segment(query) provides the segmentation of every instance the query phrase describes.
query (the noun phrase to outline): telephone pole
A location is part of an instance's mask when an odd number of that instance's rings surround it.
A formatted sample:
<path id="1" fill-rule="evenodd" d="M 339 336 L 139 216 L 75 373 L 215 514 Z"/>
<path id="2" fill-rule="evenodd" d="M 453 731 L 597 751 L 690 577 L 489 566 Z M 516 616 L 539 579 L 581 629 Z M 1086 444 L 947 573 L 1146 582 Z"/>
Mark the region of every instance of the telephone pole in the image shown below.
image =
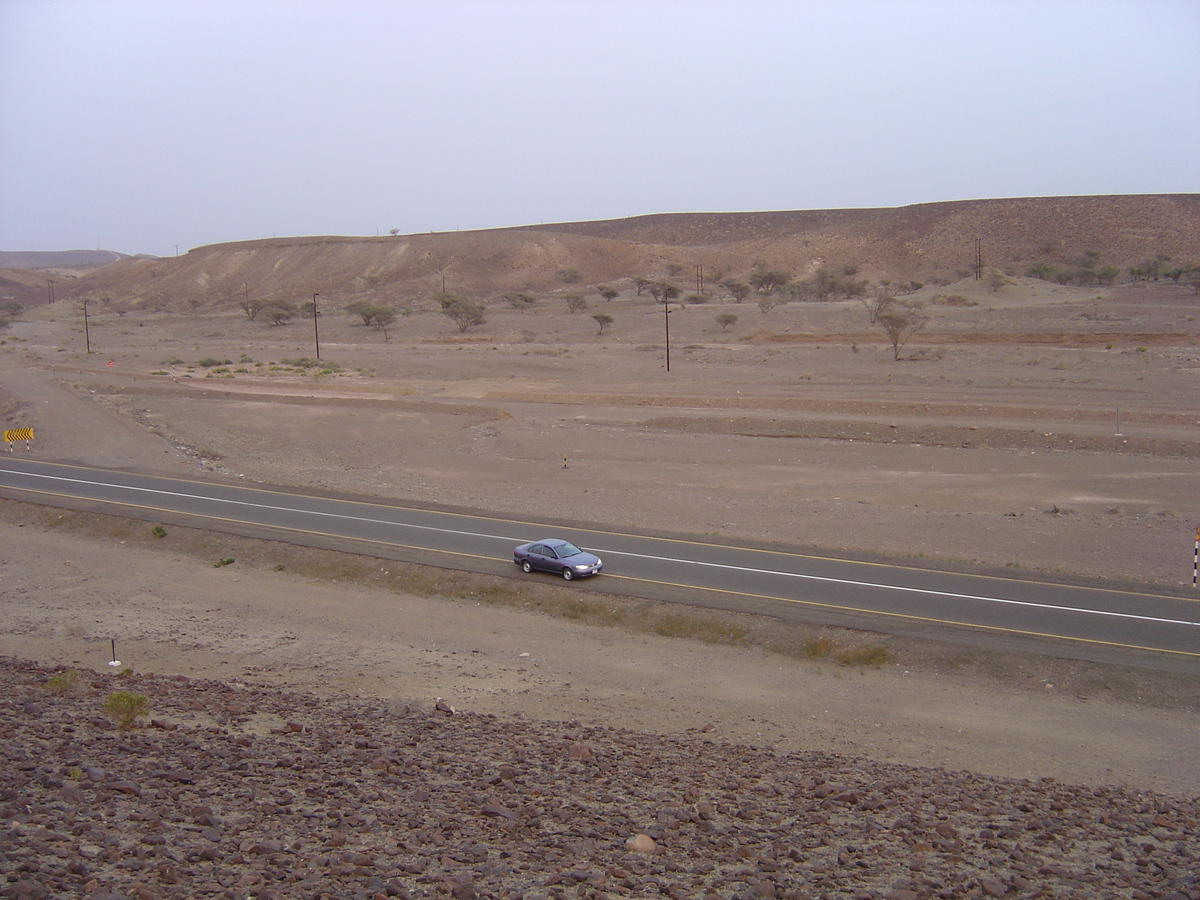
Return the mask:
<path id="1" fill-rule="evenodd" d="M 666 351 L 666 370 L 669 374 L 670 368 L 670 346 L 669 323 L 669 316 L 670 312 L 669 305 L 664 296 L 663 306 L 664 310 L 665 339 Z"/>
<path id="2" fill-rule="evenodd" d="M 317 298 L 320 294 L 313 292 L 312 310 L 314 329 L 314 334 L 316 358 L 319 362 L 320 356 L 318 321 Z"/>

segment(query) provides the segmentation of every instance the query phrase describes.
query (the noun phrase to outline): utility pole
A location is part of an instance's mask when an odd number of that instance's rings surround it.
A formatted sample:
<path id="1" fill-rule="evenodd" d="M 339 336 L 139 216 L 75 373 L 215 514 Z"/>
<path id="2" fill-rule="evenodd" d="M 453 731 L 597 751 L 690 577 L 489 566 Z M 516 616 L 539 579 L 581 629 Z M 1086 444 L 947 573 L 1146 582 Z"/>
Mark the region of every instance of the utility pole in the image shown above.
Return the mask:
<path id="1" fill-rule="evenodd" d="M 48 304 L 53 304 L 55 299 L 54 294 L 54 280 L 50 278 L 47 282 L 48 294 Z"/>
<path id="2" fill-rule="evenodd" d="M 975 240 L 975 276 L 976 280 L 981 280 L 982 274 L 981 240 L 977 238 Z"/>
<path id="3" fill-rule="evenodd" d="M 88 300 L 86 298 L 82 300 L 83 308 L 85 331 L 85 336 L 86 350 L 87 354 L 91 354 L 90 343 L 90 336 L 88 310 L 87 308 Z"/>
<path id="4" fill-rule="evenodd" d="M 318 320 L 317 297 L 320 295 L 314 291 L 313 295 L 312 310 L 314 329 L 314 337 L 315 343 L 316 359 L 320 360 L 319 332 L 318 327 Z"/>
<path id="5" fill-rule="evenodd" d="M 663 302 L 664 312 L 665 338 L 666 352 L 666 370 L 669 374 L 670 368 L 670 346 L 669 323 L 669 315 L 670 313 L 669 304 L 664 297 L 664 304 Z"/>

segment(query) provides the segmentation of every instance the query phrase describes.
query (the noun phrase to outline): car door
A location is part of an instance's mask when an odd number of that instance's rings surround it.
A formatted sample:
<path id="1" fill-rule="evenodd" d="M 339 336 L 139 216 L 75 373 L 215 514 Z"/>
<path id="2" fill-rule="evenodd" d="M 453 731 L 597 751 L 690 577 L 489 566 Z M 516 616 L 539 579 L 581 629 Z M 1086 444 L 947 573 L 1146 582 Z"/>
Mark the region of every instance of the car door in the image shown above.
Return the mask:
<path id="1" fill-rule="evenodd" d="M 552 549 L 545 545 L 541 544 L 536 544 L 529 549 L 529 559 L 534 568 L 546 571 L 556 569 L 557 562 Z"/>

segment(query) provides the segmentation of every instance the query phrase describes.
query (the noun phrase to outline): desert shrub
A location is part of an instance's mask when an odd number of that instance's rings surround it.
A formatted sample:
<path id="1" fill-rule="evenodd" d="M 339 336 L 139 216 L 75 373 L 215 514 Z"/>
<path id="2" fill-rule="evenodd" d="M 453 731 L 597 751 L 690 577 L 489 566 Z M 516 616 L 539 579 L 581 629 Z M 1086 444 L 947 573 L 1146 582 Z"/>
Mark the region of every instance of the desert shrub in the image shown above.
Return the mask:
<path id="1" fill-rule="evenodd" d="M 260 313 L 273 325 L 279 326 L 285 324 L 293 318 L 300 314 L 300 309 L 290 302 L 277 300 L 267 303 L 260 309 Z"/>
<path id="2" fill-rule="evenodd" d="M 442 313 L 455 322 L 461 332 L 465 333 L 468 329 L 484 324 L 486 320 L 483 305 L 466 297 L 448 294 L 440 294 L 437 299 Z"/>
<path id="3" fill-rule="evenodd" d="M 878 645 L 863 645 L 863 646 L 844 648 L 835 653 L 834 657 L 840 665 L 864 667 L 866 666 L 877 667 L 889 661 L 891 654 L 886 648 Z"/>
<path id="4" fill-rule="evenodd" d="M 208 368 L 233 364 L 231 359 L 223 359 L 225 360 L 209 357 L 201 359 L 196 363 L 201 367 Z"/>
<path id="5" fill-rule="evenodd" d="M 72 692 L 78 684 L 81 673 L 73 669 L 68 669 L 50 676 L 47 680 L 45 686 L 51 693 L 61 696 Z"/>
<path id="6" fill-rule="evenodd" d="M 700 616 L 668 613 L 656 616 L 648 625 L 648 630 L 660 636 L 689 639 L 716 645 L 740 645 L 747 640 L 747 632 L 745 628 L 736 624 Z"/>
<path id="7" fill-rule="evenodd" d="M 802 652 L 809 657 L 818 659 L 830 657 L 835 649 L 835 644 L 830 638 L 824 637 L 817 637 L 806 640 L 802 645 Z"/>
<path id="8" fill-rule="evenodd" d="M 954 307 L 971 307 L 979 305 L 978 301 L 970 299 L 960 294 L 949 295 L 937 294 L 932 298 L 931 303 L 938 305 Z"/>
<path id="9" fill-rule="evenodd" d="M 312 358 L 304 357 L 293 359 L 283 358 L 279 361 L 282 365 L 305 369 L 315 367 L 322 365 L 320 361 Z"/>
<path id="10" fill-rule="evenodd" d="M 531 294 L 523 292 L 507 292 L 503 296 L 513 308 L 523 312 L 527 309 L 532 308 L 536 303 L 536 298 Z"/>
<path id="11" fill-rule="evenodd" d="M 139 719 L 146 716 L 149 711 L 149 699 L 143 695 L 123 690 L 110 693 L 106 698 L 103 705 L 104 712 L 121 728 L 133 728 Z"/>
<path id="12" fill-rule="evenodd" d="M 167 533 L 164 527 L 160 524 L 155 524 L 151 530 L 153 536 L 160 539 L 166 536 Z"/>
<path id="13" fill-rule="evenodd" d="M 853 646 L 840 646 L 831 638 L 822 636 L 807 639 L 800 646 L 800 655 L 813 659 L 832 659 L 842 666 L 877 667 L 889 661 L 892 653 L 883 646 L 872 644 Z"/>

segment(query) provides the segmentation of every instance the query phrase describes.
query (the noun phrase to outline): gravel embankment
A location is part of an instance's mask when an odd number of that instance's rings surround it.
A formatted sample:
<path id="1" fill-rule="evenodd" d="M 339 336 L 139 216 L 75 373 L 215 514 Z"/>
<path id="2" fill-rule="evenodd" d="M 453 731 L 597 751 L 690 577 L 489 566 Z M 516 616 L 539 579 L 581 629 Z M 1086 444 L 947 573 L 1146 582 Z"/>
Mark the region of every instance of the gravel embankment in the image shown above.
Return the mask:
<path id="1" fill-rule="evenodd" d="M 1140 791 L 992 778 L 938 769 L 904 767 L 826 753 L 783 754 L 708 741 L 701 732 L 678 738 L 569 723 L 506 719 L 355 698 L 332 701 L 238 684 L 148 675 L 83 674 L 70 690 L 51 690 L 53 670 L 6 658 L 0 707 L 0 896 L 21 898 L 198 898 L 550 897 L 890 898 L 1200 898 L 1200 798 L 1180 799 Z M 119 688 L 147 696 L 150 716 L 136 728 L 120 729 L 102 712 L 104 698 Z"/>

